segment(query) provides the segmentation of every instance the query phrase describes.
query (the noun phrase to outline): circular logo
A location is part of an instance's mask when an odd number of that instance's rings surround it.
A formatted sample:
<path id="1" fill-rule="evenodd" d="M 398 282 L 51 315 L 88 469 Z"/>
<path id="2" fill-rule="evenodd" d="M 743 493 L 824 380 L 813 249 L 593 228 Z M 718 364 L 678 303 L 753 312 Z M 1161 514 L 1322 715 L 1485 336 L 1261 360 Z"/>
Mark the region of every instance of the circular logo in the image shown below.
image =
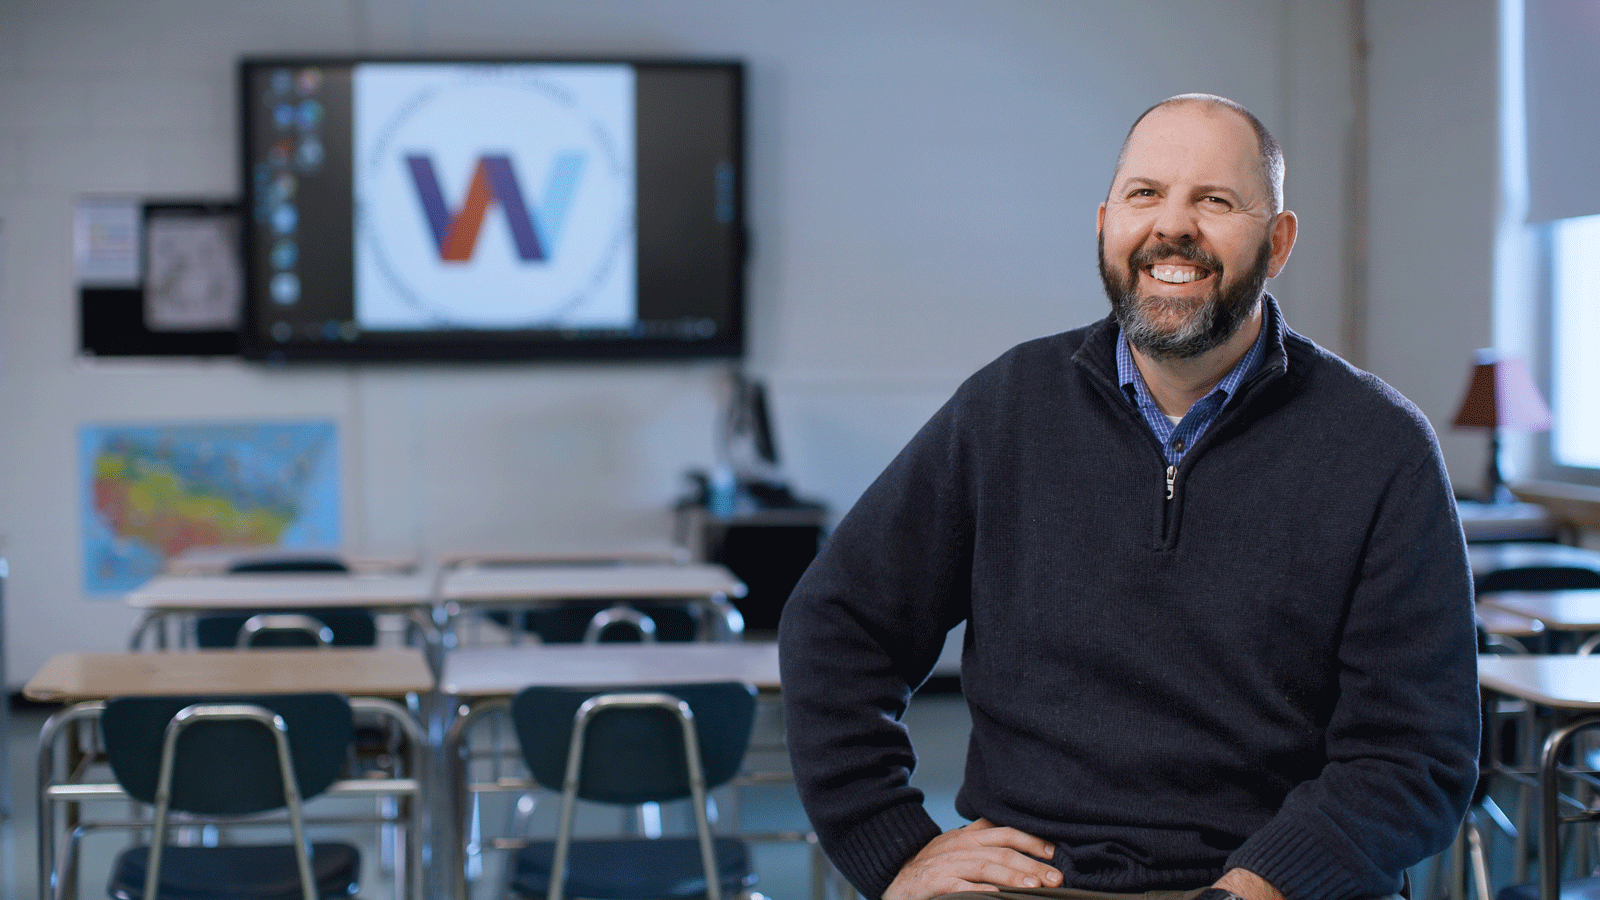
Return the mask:
<path id="1" fill-rule="evenodd" d="M 450 327 L 479 329 L 631 325 L 634 315 L 635 265 L 631 71 L 623 67 L 592 67 L 576 74 L 537 66 L 454 67 L 445 74 L 413 68 L 371 76 L 358 84 L 357 107 L 370 102 L 379 110 L 358 121 L 356 172 L 358 245 L 357 317 L 364 329 Z"/>

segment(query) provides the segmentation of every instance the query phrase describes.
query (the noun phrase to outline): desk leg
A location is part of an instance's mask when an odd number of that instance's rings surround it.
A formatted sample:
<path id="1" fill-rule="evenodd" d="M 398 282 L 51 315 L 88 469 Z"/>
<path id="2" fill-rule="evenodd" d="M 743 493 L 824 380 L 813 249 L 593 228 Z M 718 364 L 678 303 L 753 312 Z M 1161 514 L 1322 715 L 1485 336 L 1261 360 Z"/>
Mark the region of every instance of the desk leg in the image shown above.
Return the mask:
<path id="1" fill-rule="evenodd" d="M 1513 868 L 1513 883 L 1522 884 L 1528 882 L 1529 840 L 1534 792 L 1524 781 L 1518 788 Z M 1537 733 L 1538 715 L 1532 703 L 1525 703 L 1519 728 L 1522 746 L 1519 750 L 1519 765 L 1525 766 L 1539 758 L 1541 740 Z"/>
<path id="2" fill-rule="evenodd" d="M 434 896 L 468 900 L 469 886 L 464 838 L 473 826 L 473 799 L 467 795 L 470 776 L 468 734 L 478 720 L 497 711 L 509 709 L 510 699 L 503 698 L 473 702 L 462 712 L 460 699 L 444 696 L 441 700 L 456 712 L 449 726 L 442 750 L 439 754 L 443 778 L 440 783 L 449 792 L 448 825 L 433 832 L 440 837 L 435 856 L 437 870 L 444 876 L 438 883 L 444 890 Z"/>

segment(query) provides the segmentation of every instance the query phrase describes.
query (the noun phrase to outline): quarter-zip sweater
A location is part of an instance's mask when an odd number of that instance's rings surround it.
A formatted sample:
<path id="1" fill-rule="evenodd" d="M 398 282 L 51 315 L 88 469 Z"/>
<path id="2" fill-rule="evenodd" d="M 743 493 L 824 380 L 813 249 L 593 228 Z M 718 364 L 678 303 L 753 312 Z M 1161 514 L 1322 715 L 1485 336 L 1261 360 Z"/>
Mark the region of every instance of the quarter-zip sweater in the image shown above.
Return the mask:
<path id="1" fill-rule="evenodd" d="M 900 715 L 937 660 L 948 629 L 966 621 L 961 678 L 973 723 L 957 810 L 1051 840 L 1066 886 L 1117 892 L 1200 887 L 1234 866 L 1257 872 L 1293 900 L 1339 900 L 1398 892 L 1403 870 L 1448 845 L 1463 814 L 1476 776 L 1479 707 L 1470 582 L 1462 533 L 1434 434 L 1418 410 L 1391 388 L 1285 328 L 1275 302 L 1266 298 L 1267 357 L 1170 477 L 1159 443 L 1117 386 L 1112 320 L 1020 345 L 971 377 L 897 456 L 839 524 L 785 606 L 780 629 L 787 738 L 800 795 L 823 846 L 842 873 L 869 898 L 879 898 L 903 864 L 941 831 L 908 781 L 916 759 Z"/>

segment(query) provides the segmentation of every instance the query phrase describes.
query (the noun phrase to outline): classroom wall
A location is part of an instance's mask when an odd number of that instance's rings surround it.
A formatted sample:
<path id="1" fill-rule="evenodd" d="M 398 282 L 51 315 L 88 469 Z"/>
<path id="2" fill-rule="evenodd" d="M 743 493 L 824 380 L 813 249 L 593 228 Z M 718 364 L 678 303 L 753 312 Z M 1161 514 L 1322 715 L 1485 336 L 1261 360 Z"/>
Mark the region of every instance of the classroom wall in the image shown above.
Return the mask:
<path id="1" fill-rule="evenodd" d="M 1370 41 L 1369 168 L 1371 216 L 1364 246 L 1370 305 L 1363 363 L 1419 405 L 1434 425 L 1458 490 L 1480 495 L 1484 485 L 1487 437 L 1481 430 L 1457 431 L 1450 426 L 1466 386 L 1474 349 L 1493 346 L 1494 254 L 1499 207 L 1499 0 L 1452 0 L 1444 16 L 1440 4 L 1408 0 L 1367 0 L 1367 33 Z M 1508 451 L 1502 463 L 1508 481 L 1529 470 Z"/>
<path id="2" fill-rule="evenodd" d="M 341 426 L 346 541 L 373 549 L 407 551 L 641 543 L 665 539 L 684 470 L 712 463 L 715 420 L 728 367 L 720 364 L 400 365 L 269 369 L 230 360 L 78 360 L 70 236 L 72 204 L 83 195 L 228 196 L 236 194 L 233 62 L 242 54 L 280 52 L 496 52 L 734 56 L 749 63 L 749 210 L 755 241 L 749 276 L 751 340 L 745 370 L 767 381 L 785 471 L 798 491 L 843 510 L 961 379 L 1013 343 L 1101 317 L 1105 303 L 1094 268 L 1093 209 L 1103 197 L 1116 147 L 1136 112 L 1173 92 L 1208 89 L 1252 107 L 1283 140 L 1289 160 L 1288 204 L 1300 214 L 1301 238 L 1285 274 L 1271 284 L 1297 328 L 1332 348 L 1388 369 L 1438 423 L 1465 358 L 1427 333 L 1389 332 L 1390 304 L 1433 304 L 1469 275 L 1444 264 L 1408 265 L 1387 242 L 1364 242 L 1353 220 L 1353 4 L 1315 0 L 1200 0 L 1177 7 L 1163 0 L 1007 0 L 998 4 L 952 0 L 410 0 L 278 0 L 272 4 L 189 0 L 4 0 L 0 5 L 0 543 L 9 560 L 7 682 L 18 686 L 53 651 L 119 648 L 133 618 L 114 598 L 84 594 L 75 440 L 81 424 L 329 417 Z M 1443 62 L 1458 20 L 1423 22 L 1424 2 L 1366 2 L 1368 24 L 1439 33 L 1414 60 L 1396 43 L 1373 42 L 1400 82 Z M 1387 117 L 1382 135 L 1450 145 L 1477 142 L 1470 123 L 1430 119 L 1418 137 L 1402 111 L 1419 86 L 1373 85 L 1371 109 Z M 1351 248 L 1366 249 L 1387 288 L 1371 302 L 1384 339 L 1350 341 Z M 1479 215 L 1488 187 L 1440 201 L 1441 227 Z M 1374 155 L 1372 179 L 1400 178 L 1427 160 Z M 1450 371 L 1442 381 L 1429 374 L 1434 356 Z M 1468 15 L 1467 49 L 1482 37 Z"/>

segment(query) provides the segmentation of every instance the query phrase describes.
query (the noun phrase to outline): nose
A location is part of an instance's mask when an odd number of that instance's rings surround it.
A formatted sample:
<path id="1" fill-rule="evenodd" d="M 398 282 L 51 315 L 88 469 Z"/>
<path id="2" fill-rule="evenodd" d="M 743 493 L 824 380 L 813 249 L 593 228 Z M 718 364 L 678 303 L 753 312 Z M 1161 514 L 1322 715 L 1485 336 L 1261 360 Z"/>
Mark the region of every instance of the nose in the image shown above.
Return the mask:
<path id="1" fill-rule="evenodd" d="M 1156 237 L 1168 242 L 1175 243 L 1191 242 L 1197 239 L 1197 221 L 1192 208 L 1188 204 L 1170 197 L 1163 200 L 1157 209 L 1153 227 Z"/>

